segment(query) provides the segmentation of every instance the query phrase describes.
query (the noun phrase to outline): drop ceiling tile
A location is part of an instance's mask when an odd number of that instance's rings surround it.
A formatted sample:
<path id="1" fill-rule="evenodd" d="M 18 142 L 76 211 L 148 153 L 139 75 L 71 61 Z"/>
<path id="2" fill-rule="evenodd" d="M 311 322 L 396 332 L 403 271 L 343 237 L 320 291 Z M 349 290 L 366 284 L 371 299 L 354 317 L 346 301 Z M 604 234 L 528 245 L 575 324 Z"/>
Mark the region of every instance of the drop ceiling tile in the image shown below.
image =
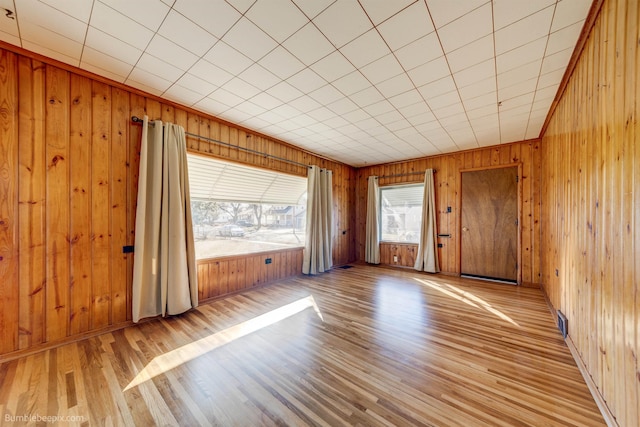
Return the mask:
<path id="1" fill-rule="evenodd" d="M 255 86 L 262 90 L 266 90 L 273 86 L 281 81 L 278 77 L 260 65 L 256 63 L 241 73 L 238 77 Z"/>
<path id="2" fill-rule="evenodd" d="M 515 98 L 519 98 L 524 95 L 530 95 L 531 101 L 533 100 L 533 95 L 536 89 L 537 79 L 533 78 L 519 83 L 517 84 L 502 88 L 499 87 L 498 92 L 498 97 L 499 101 L 503 103 L 503 106 L 511 102 Z"/>
<path id="3" fill-rule="evenodd" d="M 321 104 L 316 101 L 312 98 L 307 95 L 304 95 L 291 101 L 289 104 L 301 112 L 306 113 L 315 109 L 321 107 Z"/>
<path id="4" fill-rule="evenodd" d="M 529 16 L 506 27 L 499 30 L 495 33 L 495 44 L 496 54 L 498 55 L 528 44 L 536 40 L 544 37 L 548 35 L 553 15 L 554 7 L 547 7 L 539 12 Z"/>
<path id="5" fill-rule="evenodd" d="M 311 97 L 322 104 L 325 105 L 338 100 L 344 98 L 344 95 L 340 93 L 337 89 L 330 85 L 326 85 L 308 94 Z"/>
<path id="6" fill-rule="evenodd" d="M 251 115 L 242 111 L 238 110 L 235 108 L 231 108 L 222 113 L 220 117 L 230 122 L 239 124 L 243 124 L 243 122 L 251 117 Z"/>
<path id="7" fill-rule="evenodd" d="M 361 107 L 365 107 L 376 103 L 384 100 L 384 96 L 374 87 L 370 87 L 353 94 L 349 97 L 354 102 Z"/>
<path id="8" fill-rule="evenodd" d="M 539 78 L 537 88 L 541 89 L 547 87 L 547 86 L 558 85 L 561 81 L 565 71 L 564 69 L 560 69 L 544 74 L 540 75 Z"/>
<path id="9" fill-rule="evenodd" d="M 208 97 L 201 100 L 193 106 L 203 111 L 206 111 L 211 114 L 216 115 L 220 115 L 230 107 Z"/>
<path id="10" fill-rule="evenodd" d="M 490 0 L 468 0 L 462 1 L 440 0 L 427 0 L 427 5 L 436 27 L 439 28 L 472 11 L 487 3 Z"/>
<path id="11" fill-rule="evenodd" d="M 470 118 L 473 117 L 481 117 L 490 114 L 497 114 L 497 105 L 498 101 L 497 92 L 491 92 L 473 98 L 465 99 L 463 103 L 465 110 Z"/>
<path id="12" fill-rule="evenodd" d="M 310 66 L 310 68 L 327 81 L 331 82 L 352 72 L 355 71 L 355 67 L 345 59 L 343 55 L 338 51 L 334 51 L 333 53 L 327 56 Z"/>
<path id="13" fill-rule="evenodd" d="M 550 34 L 547 47 L 545 54 L 548 55 L 558 52 L 565 49 L 574 48 L 582 29 L 583 21 L 570 25 Z"/>
<path id="14" fill-rule="evenodd" d="M 98 0 L 113 9 L 155 32 L 160 26 L 167 15 L 170 9 L 166 4 L 159 0 L 125 1 L 127 0 Z M 75 5 L 81 5 L 85 3 L 91 4 L 91 2 L 59 2 L 63 4 L 66 3 Z"/>
<path id="15" fill-rule="evenodd" d="M 273 96 L 265 92 L 255 95 L 251 100 L 251 102 L 268 110 L 272 110 L 282 105 L 282 101 L 279 100 Z M 278 120 L 279 121 L 282 119 Z"/>
<path id="16" fill-rule="evenodd" d="M 266 109 L 253 103 L 250 101 L 245 101 L 235 106 L 233 110 L 239 111 L 246 114 L 250 117 L 258 116 L 266 111 Z"/>
<path id="17" fill-rule="evenodd" d="M 541 74 L 545 74 L 560 69 L 565 69 L 568 64 L 572 54 L 573 50 L 572 48 L 557 52 L 551 55 L 547 56 L 543 59 L 543 65 L 541 70 Z"/>
<path id="18" fill-rule="evenodd" d="M 287 79 L 287 82 L 304 93 L 308 93 L 313 91 L 327 84 L 326 80 L 325 80 L 309 68 L 307 68 Z"/>
<path id="19" fill-rule="evenodd" d="M 406 70 L 410 70 L 444 55 L 437 35 L 435 32 L 427 35 L 399 49 L 394 52 L 398 60 L 404 68 Z"/>
<path id="20" fill-rule="evenodd" d="M 202 79 L 190 73 L 185 73 L 176 83 L 183 87 L 195 92 L 206 96 L 216 89 L 217 87 L 209 82 Z"/>
<path id="21" fill-rule="evenodd" d="M 239 104 L 245 100 L 237 95 L 231 92 L 226 90 L 223 88 L 219 88 L 210 94 L 208 98 L 218 102 L 222 103 L 231 107 L 233 107 Z"/>
<path id="22" fill-rule="evenodd" d="M 423 103 L 423 99 L 420 95 L 420 93 L 414 90 L 409 90 L 409 91 L 396 95 L 387 99 L 398 109 L 411 105 L 415 105 L 417 103 Z"/>
<path id="23" fill-rule="evenodd" d="M 277 43 L 271 37 L 250 21 L 243 17 L 226 33 L 222 40 L 229 45 L 251 59 L 257 61 L 277 46 Z"/>
<path id="24" fill-rule="evenodd" d="M 259 61 L 258 63 L 280 78 L 284 80 L 290 77 L 305 68 L 305 65 L 288 52 L 282 46 L 278 46 Z"/>
<path id="25" fill-rule="evenodd" d="M 72 17 L 85 23 L 89 22 L 92 6 L 92 2 L 65 2 L 57 0 L 40 0 L 41 2 L 50 6 Z M 4 3 L 0 1 L 0 8 L 13 10 L 13 1 L 8 1 Z"/>
<path id="26" fill-rule="evenodd" d="M 288 103 L 297 98 L 303 95 L 303 93 L 288 83 L 283 81 L 265 91 L 278 99 L 284 102 Z"/>
<path id="27" fill-rule="evenodd" d="M 385 97 L 389 98 L 407 91 L 412 90 L 415 88 L 413 84 L 409 78 L 405 73 L 403 73 L 396 76 L 381 82 L 376 85 L 376 89 Z"/>
<path id="28" fill-rule="evenodd" d="M 494 57 L 494 50 L 493 35 L 488 35 L 447 54 L 446 57 L 452 72 L 460 71 L 488 60 L 492 60 Z"/>
<path id="29" fill-rule="evenodd" d="M 366 13 L 373 23 L 377 25 L 402 11 L 410 5 L 416 2 L 418 0 L 398 0 L 390 1 L 368 0 L 362 0 L 360 2 Z"/>
<path id="30" fill-rule="evenodd" d="M 88 31 L 85 43 L 85 50 L 88 47 L 117 59 L 122 62 L 132 65 L 136 64 L 142 54 L 142 50 L 137 48 L 95 28 L 90 27 Z"/>
<path id="31" fill-rule="evenodd" d="M 455 83 L 451 76 L 446 76 L 440 79 L 422 86 L 418 87 L 418 90 L 427 101 L 431 98 L 449 92 L 457 90 Z"/>
<path id="32" fill-rule="evenodd" d="M 81 67 L 86 69 L 86 65 L 90 65 L 99 69 L 102 71 L 107 71 L 111 74 L 111 78 L 116 75 L 118 77 L 113 79 L 122 83 L 133 69 L 133 65 L 119 60 L 112 56 L 91 48 L 92 47 L 86 46 L 83 51 Z"/>
<path id="33" fill-rule="evenodd" d="M 160 96 L 165 91 L 157 88 L 135 80 L 129 77 L 124 83 L 130 86 L 156 96 Z M 169 84 L 171 82 L 166 82 Z M 210 111 L 212 110 L 207 110 Z"/>
<path id="34" fill-rule="evenodd" d="M 409 6 L 379 25 L 377 29 L 385 40 L 389 47 L 394 51 L 415 41 L 433 32 L 434 28 L 424 2 L 414 2 Z M 378 0 L 369 0 L 378 4 L 394 4 L 397 2 L 381 2 Z"/>
<path id="35" fill-rule="evenodd" d="M 403 116 L 411 121 L 412 125 L 416 123 L 416 121 L 411 119 L 415 117 L 419 117 L 423 118 L 431 114 L 430 109 L 426 102 L 420 98 L 421 99 L 417 102 L 400 107 L 397 107 L 399 111 Z"/>
<path id="36" fill-rule="evenodd" d="M 24 48 L 46 55 L 50 52 L 52 58 L 71 64 L 78 66 L 82 51 L 82 43 L 66 37 L 58 33 L 51 31 L 44 27 L 26 21 L 20 23 L 20 30 Z M 26 46 L 27 42 L 31 46 L 37 46 L 35 50 Z"/>
<path id="37" fill-rule="evenodd" d="M 173 82 L 179 78 L 184 72 L 184 71 L 153 56 L 147 53 L 144 53 L 136 65 L 136 69 L 140 69 L 169 81 Z"/>
<path id="38" fill-rule="evenodd" d="M 292 0 L 302 11 L 310 20 L 316 17 L 316 16 L 327 8 L 337 0 Z"/>
<path id="39" fill-rule="evenodd" d="M 158 33 L 180 45 L 196 55 L 201 56 L 205 54 L 218 40 L 217 38 L 177 12 L 172 10 L 168 15 L 159 29 Z"/>
<path id="40" fill-rule="evenodd" d="M 376 84 L 405 72 L 404 71 L 393 54 L 390 54 L 366 66 L 361 68 L 361 71 L 366 78 L 374 84 Z"/>
<path id="41" fill-rule="evenodd" d="M 280 131 L 285 131 L 277 124 L 282 122 L 285 118 L 281 115 L 274 112 L 273 109 L 268 109 L 267 111 L 259 116 L 259 118 L 268 122 L 272 125 L 268 127 L 272 129 L 277 129 Z"/>
<path id="42" fill-rule="evenodd" d="M 20 46 L 19 34 L 18 27 L 18 19 L 0 19 L 0 39 L 4 38 L 8 42 L 15 45 Z M 13 3 L 8 3 L 7 0 L 2 0 L 0 3 L 0 7 L 10 11 L 14 10 L 13 9 Z"/>
<path id="43" fill-rule="evenodd" d="M 341 130 L 337 130 L 340 128 L 346 125 L 348 125 L 348 122 L 342 117 L 338 115 L 337 115 L 333 117 L 322 122 L 331 128 L 337 131 L 342 133 Z M 346 138 L 343 137 L 339 139 L 348 139 L 350 138 Z M 333 111 L 331 108 L 330 109 Z"/>
<path id="44" fill-rule="evenodd" d="M 234 77 L 223 85 L 224 89 L 236 95 L 245 100 L 250 99 L 262 91 L 253 85 L 237 77 Z"/>
<path id="45" fill-rule="evenodd" d="M 453 74 L 456 86 L 460 88 L 465 87 L 490 78 L 495 79 L 495 60 L 489 60 Z"/>
<path id="46" fill-rule="evenodd" d="M 303 63 L 308 66 L 314 63 L 334 51 L 334 47 L 329 41 L 312 23 L 308 23 L 284 42 L 282 46 L 298 58 Z"/>
<path id="47" fill-rule="evenodd" d="M 370 63 L 390 53 L 389 49 L 380 35 L 375 29 L 372 29 L 345 45 L 340 50 L 347 59 L 358 68 Z"/>
<path id="48" fill-rule="evenodd" d="M 553 99 L 555 96 L 557 92 L 559 84 L 557 85 L 547 86 L 547 87 L 539 89 L 536 91 L 535 96 L 536 101 L 538 100 L 549 99 Z"/>
<path id="49" fill-rule="evenodd" d="M 496 56 L 496 67 L 498 73 L 502 73 L 534 61 L 538 60 L 544 56 L 547 40 L 546 36 L 539 39 L 500 55 Z"/>
<path id="50" fill-rule="evenodd" d="M 406 119 L 402 118 L 400 119 L 386 124 L 386 126 L 390 131 L 395 132 L 405 129 L 409 128 L 413 129 L 411 124 L 406 120 Z M 386 119 L 387 116 L 391 117 L 393 112 L 389 113 L 386 114 L 388 115 L 383 115 L 381 121 Z"/>
<path id="51" fill-rule="evenodd" d="M 212 64 L 205 60 L 200 60 L 189 69 L 189 73 L 216 86 L 221 86 L 232 78 L 233 78 L 233 75 L 218 67 Z"/>
<path id="52" fill-rule="evenodd" d="M 196 103 L 204 97 L 204 96 L 179 85 L 175 84 L 162 94 L 162 96 L 177 102 L 183 105 L 190 106 Z"/>
<path id="53" fill-rule="evenodd" d="M 105 69 L 94 65 L 87 61 L 83 59 L 80 63 L 80 68 L 87 71 L 91 72 L 95 74 L 103 76 L 117 82 L 122 83 L 126 82 L 126 75 L 121 75 L 111 71 L 111 69 Z M 85 57 L 85 54 L 88 48 L 87 47 L 83 53 L 83 58 Z M 98 54 L 103 55 L 99 51 Z M 95 60 L 92 57 L 91 60 Z M 131 68 L 133 66 L 128 66 Z"/>
<path id="54" fill-rule="evenodd" d="M 412 116 L 407 118 L 410 123 L 414 126 L 418 126 L 427 123 L 432 122 L 436 120 L 436 118 L 425 103 L 425 112 Z"/>
<path id="55" fill-rule="evenodd" d="M 534 1 L 526 0 L 493 0 L 494 25 L 496 30 L 499 30 L 505 27 L 532 15 L 541 10 L 551 6 L 551 10 L 555 8 L 556 0 L 538 0 Z M 575 0 L 569 0 L 572 2 Z"/>
<path id="56" fill-rule="evenodd" d="M 348 96 L 359 91 L 371 86 L 368 80 L 358 71 L 355 71 L 333 82 L 332 85 L 342 92 L 344 94 Z"/>
<path id="57" fill-rule="evenodd" d="M 313 21 L 323 34 L 338 48 L 342 47 L 349 42 L 372 28 L 372 24 L 358 3 L 350 0 L 338 0 L 317 16 Z"/>
<path id="58" fill-rule="evenodd" d="M 409 76 L 416 87 L 422 86 L 440 79 L 450 74 L 448 65 L 444 57 L 441 57 L 408 71 Z"/>
<path id="59" fill-rule="evenodd" d="M 360 108 L 352 111 L 344 114 L 343 117 L 350 122 L 355 124 L 361 131 L 361 126 L 364 120 L 370 120 L 371 116 Z"/>
<path id="60" fill-rule="evenodd" d="M 147 53 L 159 58 L 163 58 L 164 61 L 184 71 L 187 70 L 198 61 L 199 57 L 188 51 L 172 41 L 156 33 L 146 50 Z"/>
<path id="61" fill-rule="evenodd" d="M 220 41 L 211 48 L 203 58 L 209 62 L 230 73 L 235 75 L 239 74 L 253 64 L 253 61 L 238 51 L 222 41 Z"/>
<path id="62" fill-rule="evenodd" d="M 246 13 L 249 8 L 257 1 L 255 0 L 225 0 L 231 5 L 242 14 Z"/>
<path id="63" fill-rule="evenodd" d="M 483 95 L 496 92 L 497 91 L 495 78 L 492 77 L 463 87 L 460 87 L 458 90 L 460 95 L 463 101 Z"/>
<path id="64" fill-rule="evenodd" d="M 29 27 L 28 32 L 33 41 L 34 34 L 39 32 L 43 33 L 46 31 L 58 35 L 76 42 L 83 43 L 87 28 L 87 23 L 77 19 L 55 8 L 36 0 L 22 0 L 16 3 L 16 14 L 19 20 L 20 31 L 24 38 L 24 25 L 28 23 Z M 50 46 L 55 49 L 55 44 L 43 44 L 43 46 Z M 3 16 L 7 13 L 3 12 L 2 19 L 8 19 Z"/>
<path id="65" fill-rule="evenodd" d="M 147 87 L 154 89 L 154 94 L 160 95 L 160 94 L 168 89 L 172 83 L 172 81 L 163 78 L 155 74 L 149 72 L 139 67 L 135 67 L 130 74 L 127 80 L 127 84 L 131 84 L 128 82 L 136 82 L 141 84 Z M 139 87 L 135 84 L 131 85 L 135 87 Z"/>
<path id="66" fill-rule="evenodd" d="M 266 1 L 257 1 L 249 10 L 245 16 L 249 19 L 278 42 L 281 43 L 309 22 L 308 18 L 289 0 L 270 0 Z"/>
<path id="67" fill-rule="evenodd" d="M 98 1 L 94 4 L 90 25 L 136 48 L 144 50 L 154 35 L 154 32 L 124 15 Z"/>
<path id="68" fill-rule="evenodd" d="M 428 98 L 427 102 L 429 106 L 432 110 L 436 110 L 456 104 L 461 102 L 459 95 L 457 91 L 452 91 L 434 97 Z"/>
<path id="69" fill-rule="evenodd" d="M 217 38 L 221 38 L 240 18 L 241 14 L 228 3 L 223 0 L 178 0 L 172 8 L 180 13 Z M 127 1 L 126 4 L 138 3 Z"/>
<path id="70" fill-rule="evenodd" d="M 363 108 L 366 112 L 377 118 L 378 115 L 387 113 L 396 110 L 394 106 L 386 100 L 383 100 L 367 106 Z"/>
<path id="71" fill-rule="evenodd" d="M 492 33 L 492 13 L 491 4 L 487 3 L 437 30 L 445 53 L 447 53 L 459 48 L 485 36 Z"/>
<path id="72" fill-rule="evenodd" d="M 556 5 L 551 31 L 554 32 L 567 26 L 578 23 L 580 23 L 581 27 L 587 16 L 593 0 L 572 0 L 570 1 L 559 1 Z"/>
<path id="73" fill-rule="evenodd" d="M 359 109 L 358 105 L 357 105 L 348 98 L 342 98 L 327 105 L 330 110 L 337 114 L 342 115 L 358 109 Z"/>
<path id="74" fill-rule="evenodd" d="M 537 79 L 541 68 L 542 60 L 538 60 L 513 69 L 503 73 L 498 74 L 497 78 L 498 90 L 507 88 L 513 85 L 518 84 L 531 79 Z"/>

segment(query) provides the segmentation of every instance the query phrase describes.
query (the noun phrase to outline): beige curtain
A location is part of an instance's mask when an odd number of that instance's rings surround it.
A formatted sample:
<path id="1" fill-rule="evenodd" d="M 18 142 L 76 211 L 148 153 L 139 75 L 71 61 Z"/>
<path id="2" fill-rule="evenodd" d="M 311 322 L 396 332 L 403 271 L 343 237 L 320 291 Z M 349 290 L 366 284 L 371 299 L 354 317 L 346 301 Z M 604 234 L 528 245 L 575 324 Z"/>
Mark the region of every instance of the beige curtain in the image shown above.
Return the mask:
<path id="1" fill-rule="evenodd" d="M 159 315 L 173 315 L 182 313 L 198 305 L 197 276 L 195 266 L 195 254 L 191 214 L 184 128 L 173 124 L 156 121 L 150 126 L 146 115 L 143 120 L 138 189 L 132 296 L 132 312 L 134 323 L 142 318 Z"/>
<path id="2" fill-rule="evenodd" d="M 304 274 L 318 274 L 329 270 L 332 266 L 332 230 L 333 226 L 332 189 L 332 171 L 321 169 L 317 166 L 310 166 L 308 173 L 306 228 L 302 270 Z"/>
<path id="3" fill-rule="evenodd" d="M 419 247 L 414 267 L 416 270 L 436 273 L 440 271 L 439 266 L 437 247 L 437 232 L 435 206 L 435 193 L 433 173 L 433 169 L 427 169 L 425 173 L 424 186 L 424 192 Z"/>
<path id="4" fill-rule="evenodd" d="M 365 260 L 367 263 L 380 264 L 380 218 L 379 193 L 378 176 L 369 176 L 368 181 L 368 193 L 367 200 L 366 223 Z"/>

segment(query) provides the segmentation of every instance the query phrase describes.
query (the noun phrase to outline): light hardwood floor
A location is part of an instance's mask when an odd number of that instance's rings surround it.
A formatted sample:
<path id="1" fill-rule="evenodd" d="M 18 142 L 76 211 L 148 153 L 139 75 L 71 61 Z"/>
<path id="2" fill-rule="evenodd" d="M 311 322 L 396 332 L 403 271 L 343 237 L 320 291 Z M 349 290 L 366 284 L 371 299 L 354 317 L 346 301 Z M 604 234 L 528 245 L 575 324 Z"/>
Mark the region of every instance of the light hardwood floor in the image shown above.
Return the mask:
<path id="1" fill-rule="evenodd" d="M 18 416 L 49 417 L 74 416 L 73 422 L 58 417 L 61 425 L 182 425 L 259 426 L 263 425 L 528 426 L 602 426 L 603 420 L 555 324 L 540 290 L 361 265 L 346 269 L 337 268 L 320 276 L 295 278 L 205 304 L 182 316 L 160 319 L 0 364 L 0 412 L 2 425 L 36 425 L 34 421 L 22 422 Z"/>

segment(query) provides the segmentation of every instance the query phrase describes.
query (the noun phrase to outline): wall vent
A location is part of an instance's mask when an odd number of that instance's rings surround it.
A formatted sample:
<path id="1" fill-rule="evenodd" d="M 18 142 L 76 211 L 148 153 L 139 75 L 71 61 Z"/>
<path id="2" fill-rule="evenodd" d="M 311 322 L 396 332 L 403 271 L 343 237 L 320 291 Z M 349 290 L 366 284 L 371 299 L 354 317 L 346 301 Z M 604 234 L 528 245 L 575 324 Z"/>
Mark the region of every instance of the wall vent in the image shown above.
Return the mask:
<path id="1" fill-rule="evenodd" d="M 566 339 L 568 332 L 568 321 L 565 315 L 559 310 L 557 311 L 558 323 L 558 327 L 564 338 Z"/>

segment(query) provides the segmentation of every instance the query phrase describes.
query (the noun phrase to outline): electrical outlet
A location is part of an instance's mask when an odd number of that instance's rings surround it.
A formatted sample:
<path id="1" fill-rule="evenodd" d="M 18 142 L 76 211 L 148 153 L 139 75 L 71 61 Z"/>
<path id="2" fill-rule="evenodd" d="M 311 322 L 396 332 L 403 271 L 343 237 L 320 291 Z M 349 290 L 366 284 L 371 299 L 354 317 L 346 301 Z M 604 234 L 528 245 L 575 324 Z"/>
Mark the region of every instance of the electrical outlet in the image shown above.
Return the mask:
<path id="1" fill-rule="evenodd" d="M 398 261 L 398 256 L 396 255 L 393 256 L 393 260 L 396 264 Z"/>
<path id="2" fill-rule="evenodd" d="M 265 264 L 270 264 L 272 263 L 272 259 L 270 258 L 266 258 L 265 260 Z"/>

